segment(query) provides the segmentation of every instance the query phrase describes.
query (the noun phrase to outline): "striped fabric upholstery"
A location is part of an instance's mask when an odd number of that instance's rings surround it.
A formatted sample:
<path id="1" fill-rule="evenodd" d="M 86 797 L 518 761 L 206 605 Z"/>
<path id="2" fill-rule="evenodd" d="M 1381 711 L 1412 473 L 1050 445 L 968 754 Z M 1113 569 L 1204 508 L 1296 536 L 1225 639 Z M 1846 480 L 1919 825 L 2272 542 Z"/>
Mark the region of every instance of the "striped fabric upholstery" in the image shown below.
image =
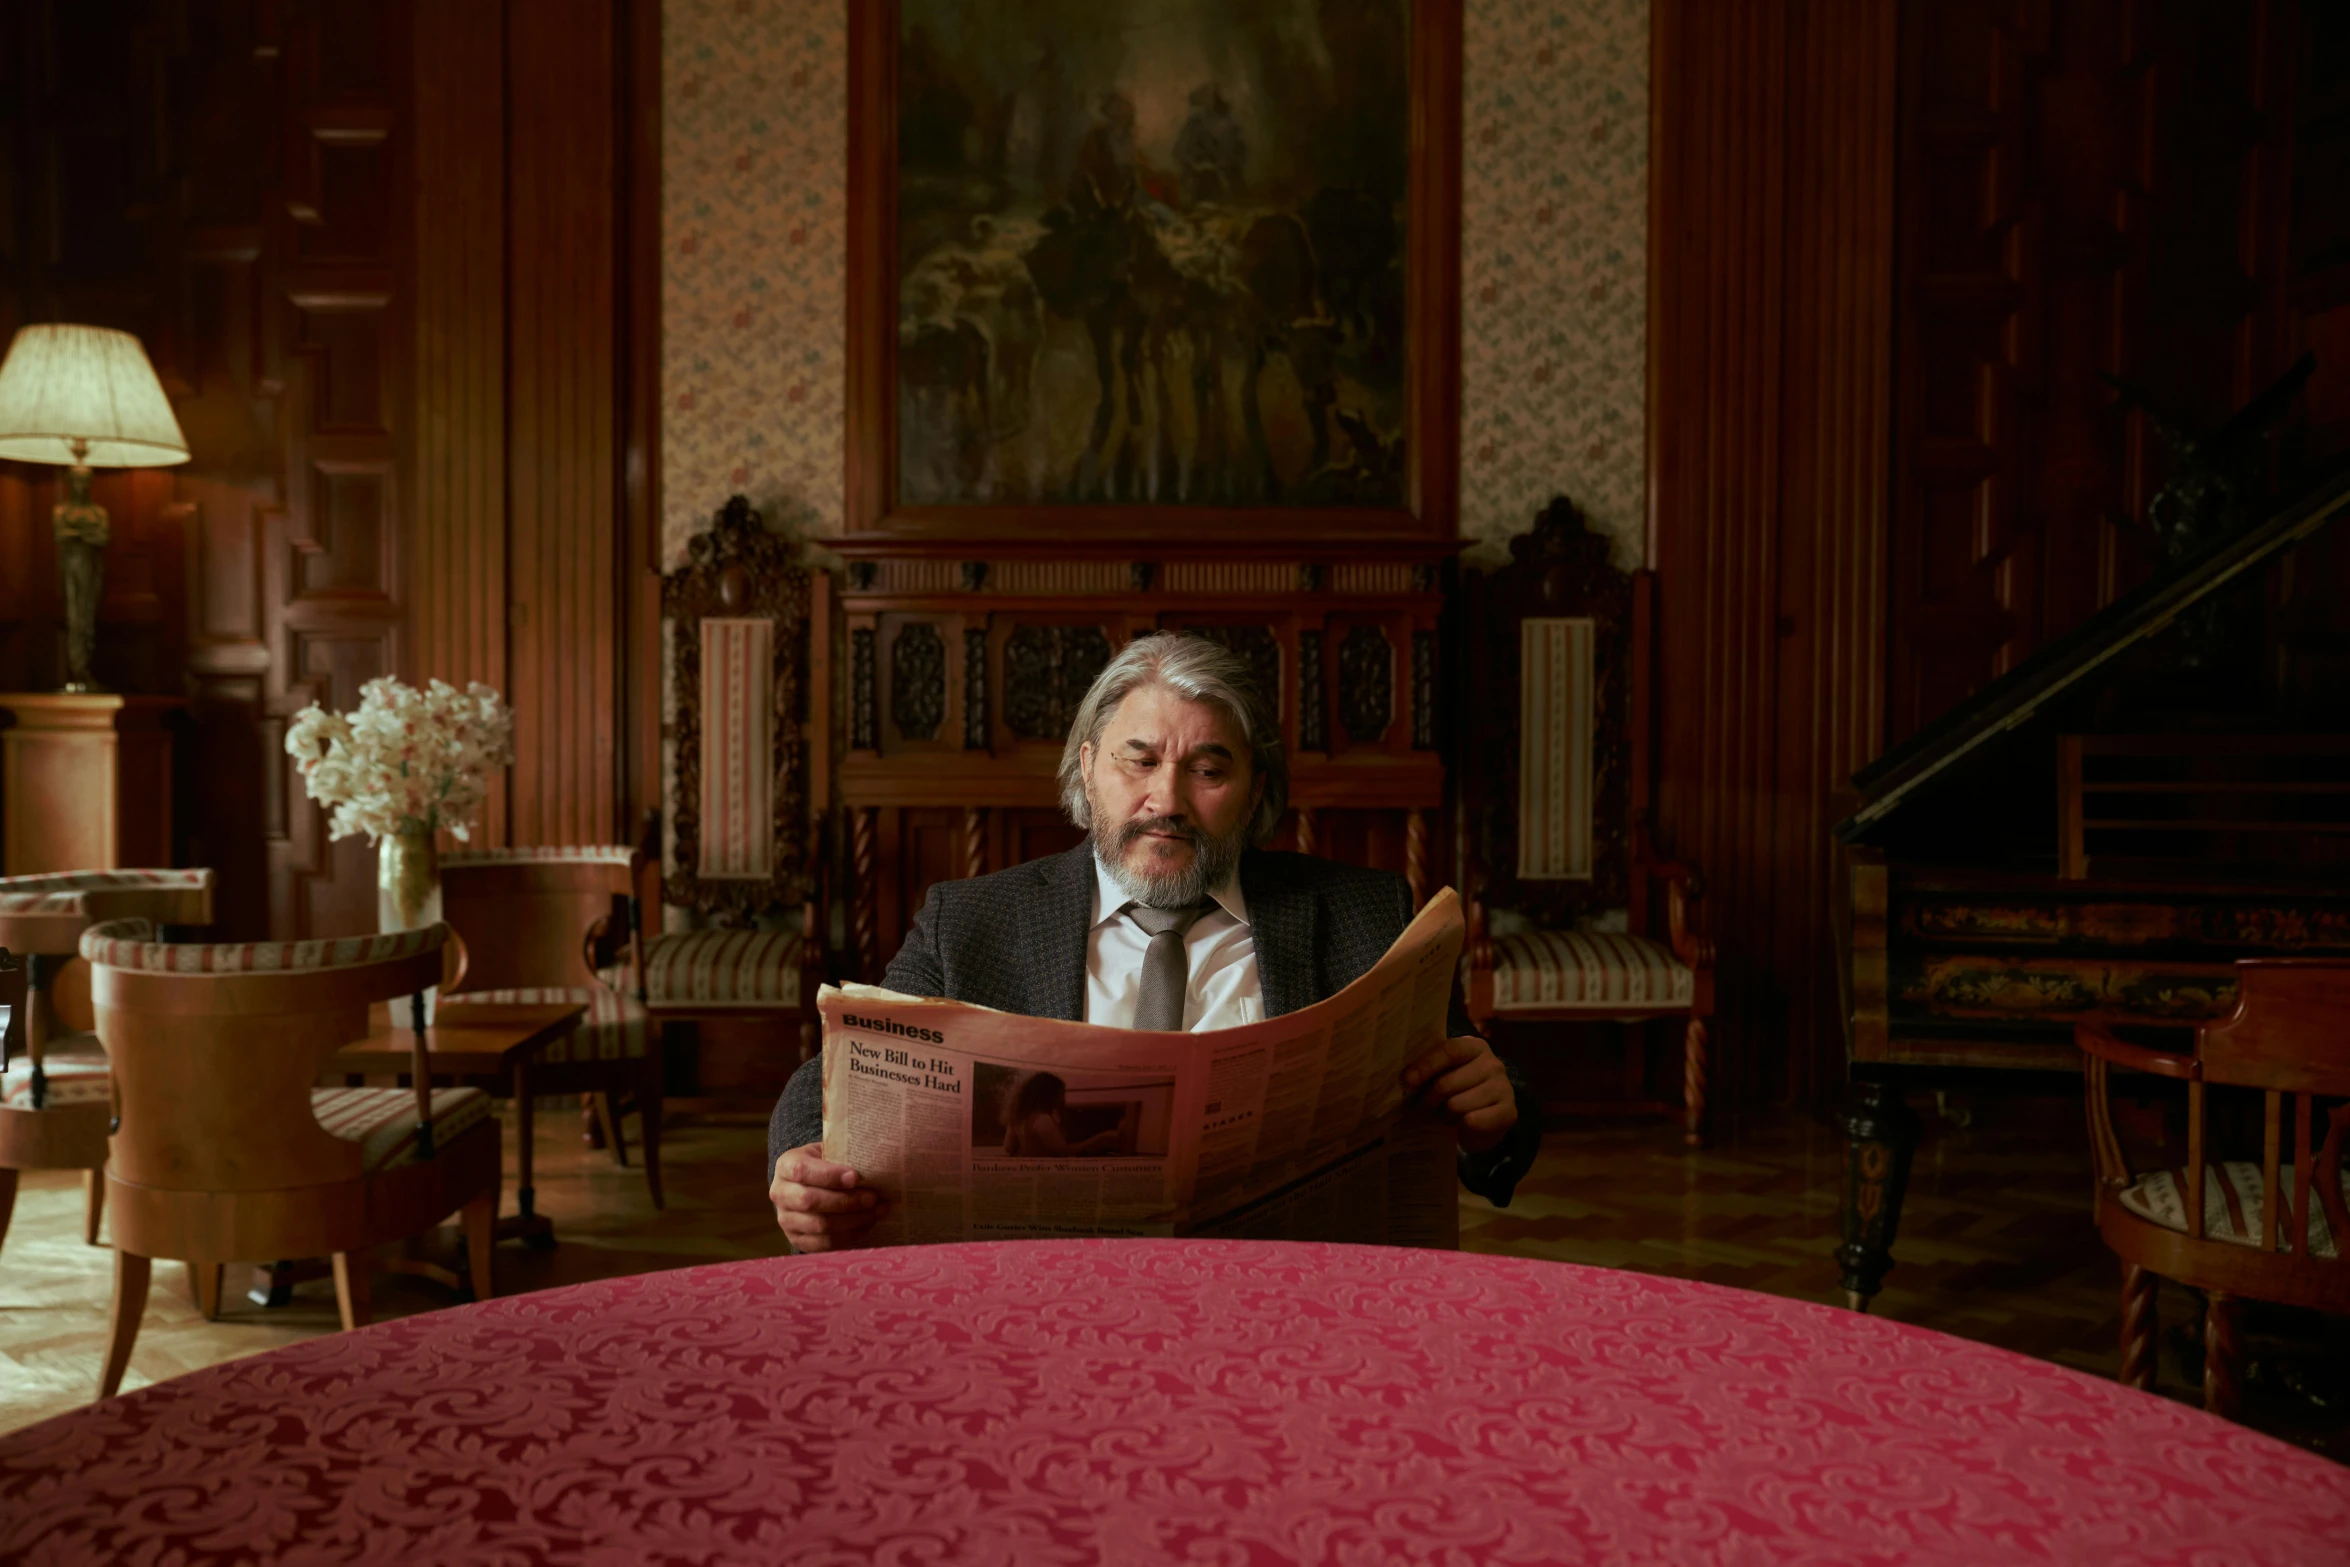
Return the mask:
<path id="1" fill-rule="evenodd" d="M 312 1089 L 312 1110 L 320 1126 L 333 1136 L 361 1144 L 364 1171 L 371 1173 L 417 1161 L 416 1095 L 412 1089 L 382 1088 Z M 488 1094 L 477 1088 L 434 1089 L 431 1104 L 436 1147 L 445 1146 L 466 1130 L 491 1116 L 493 1105 Z"/>
<path id="2" fill-rule="evenodd" d="M 648 946 L 646 954 L 647 998 L 655 1011 L 666 1007 L 769 1009 L 797 1007 L 800 999 L 801 939 L 797 933 L 748 930 L 713 930 L 661 936 Z"/>
<path id="3" fill-rule="evenodd" d="M 2264 1220 L 2264 1182 L 2260 1164 L 2250 1162 L 2207 1163 L 2204 1170 L 2204 1238 L 2257 1249 Z M 2121 1204 L 2137 1216 L 2183 1235 L 2189 1229 L 2184 1194 L 2188 1171 L 2179 1167 L 2150 1173 L 2119 1194 Z M 2331 1259 L 2337 1255 L 2337 1240 L 2313 1191 L 2306 1222 L 2305 1240 L 2307 1255 Z M 2278 1248 L 2282 1250 L 2290 1233 L 2290 1193 L 2286 1193 L 2278 1225 Z M 2350 1201 L 2350 1167 L 2340 1177 L 2344 1198 Z M 2280 1170 L 2280 1180 L 2291 1174 L 2289 1167 Z"/>
<path id="4" fill-rule="evenodd" d="M 80 953 L 89 962 L 127 969 L 182 973 L 284 972 L 353 966 L 402 958 L 440 948 L 448 938 L 448 926 L 437 923 L 425 928 L 342 939 L 232 944 L 166 944 L 155 940 L 156 927 L 147 920 L 117 920 L 91 927 L 81 936 Z"/>
<path id="5" fill-rule="evenodd" d="M 43 874 L 0 878 L 0 913 L 72 913 L 82 908 L 82 894 L 94 891 L 136 892 L 142 888 L 178 892 L 207 890 L 212 882 L 211 869 L 135 869 Z"/>
<path id="6" fill-rule="evenodd" d="M 1521 625 L 1521 737 L 1517 876 L 1522 880 L 1575 880 L 1592 876 L 1592 813 L 1595 664 L 1594 659 L 1595 622 L 1588 618 L 1526 618 Z"/>
<path id="7" fill-rule="evenodd" d="M 571 863 L 629 865 L 636 859 L 636 850 L 624 845 L 511 846 L 503 849 L 458 851 L 441 854 L 439 859 L 441 866 L 541 863 Z"/>
<path id="8" fill-rule="evenodd" d="M 591 987 L 518 987 L 464 993 L 440 998 L 440 1017 L 453 1024 L 462 1024 L 466 1004 L 586 1004 L 589 1013 L 576 1032 L 545 1047 L 534 1059 L 547 1063 L 595 1060 L 640 1059 L 647 1054 L 650 1035 L 650 1013 L 633 996 L 598 985 Z"/>
<path id="9" fill-rule="evenodd" d="M 1494 1010 L 1565 1008 L 1604 1011 L 1612 1007 L 1667 1007 L 1693 1004 L 1695 972 L 1661 943 L 1628 934 L 1539 930 L 1493 940 Z"/>
<path id="10" fill-rule="evenodd" d="M 81 1035 L 51 1042 L 44 1054 L 43 1072 L 46 1082 L 45 1107 L 88 1102 L 108 1102 L 111 1095 L 110 1067 L 102 1055 L 62 1057 L 54 1053 L 63 1045 L 86 1038 L 95 1047 L 95 1036 Z M 9 1063 L 4 1073 L 0 1073 L 0 1102 L 11 1108 L 31 1108 L 33 1082 L 30 1057 L 20 1055 Z"/>
<path id="11" fill-rule="evenodd" d="M 774 623 L 768 618 L 706 618 L 701 621 L 701 726 L 699 768 L 699 878 L 768 880 L 774 869 Z"/>

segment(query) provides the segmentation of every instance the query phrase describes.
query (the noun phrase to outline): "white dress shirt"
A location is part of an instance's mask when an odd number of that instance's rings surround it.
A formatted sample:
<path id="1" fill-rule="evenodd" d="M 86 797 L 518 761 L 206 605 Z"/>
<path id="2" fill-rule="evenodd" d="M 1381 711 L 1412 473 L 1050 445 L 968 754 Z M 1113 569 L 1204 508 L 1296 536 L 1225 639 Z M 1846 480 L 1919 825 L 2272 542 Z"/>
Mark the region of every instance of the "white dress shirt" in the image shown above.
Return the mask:
<path id="1" fill-rule="evenodd" d="M 1191 925 L 1184 939 L 1188 970 L 1182 1015 L 1184 1032 L 1198 1032 L 1251 1024 L 1265 1017 L 1252 931 L 1236 873 L 1210 895 L 1216 904 Z M 1139 1001 L 1142 967 L 1150 936 L 1126 913 L 1132 902 L 1111 878 L 1097 856 L 1095 892 L 1087 946 L 1086 1022 L 1132 1028 Z"/>

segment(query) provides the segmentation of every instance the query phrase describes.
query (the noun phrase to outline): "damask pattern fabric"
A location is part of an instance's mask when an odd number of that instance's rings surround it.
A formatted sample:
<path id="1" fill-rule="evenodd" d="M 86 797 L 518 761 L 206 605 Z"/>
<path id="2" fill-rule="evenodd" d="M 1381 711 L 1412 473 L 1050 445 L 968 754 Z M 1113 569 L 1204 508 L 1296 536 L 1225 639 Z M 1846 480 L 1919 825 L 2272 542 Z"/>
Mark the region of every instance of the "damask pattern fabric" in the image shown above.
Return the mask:
<path id="1" fill-rule="evenodd" d="M 588 1014 L 574 1033 L 545 1045 L 532 1059 L 550 1064 L 595 1060 L 641 1059 L 647 1054 L 650 1035 L 650 1016 L 644 1005 L 625 993 L 601 985 L 576 987 L 521 987 L 474 991 L 439 998 L 438 1020 L 461 1026 L 467 1004 L 585 1005 Z"/>
<path id="2" fill-rule="evenodd" d="M 748 930 L 711 930 L 659 936 L 646 949 L 646 997 L 652 1008 L 724 1008 L 767 1009 L 797 1007 L 800 997 L 802 942 L 798 933 Z"/>
<path id="3" fill-rule="evenodd" d="M 371 1173 L 415 1162 L 419 1154 L 415 1090 L 403 1088 L 337 1088 L 312 1090 L 312 1111 L 321 1127 L 330 1134 L 361 1145 L 364 1172 Z M 488 1094 L 476 1088 L 434 1089 L 431 1104 L 436 1148 L 444 1146 L 475 1125 L 490 1118 L 493 1107 Z"/>
<path id="4" fill-rule="evenodd" d="M 439 948 L 447 939 L 450 927 L 439 923 L 419 929 L 340 939 L 232 944 L 167 944 L 155 940 L 156 927 L 147 920 L 117 920 L 91 927 L 82 934 L 79 951 L 86 961 L 126 969 L 181 973 L 285 972 L 355 966 L 398 959 Z"/>
<path id="5" fill-rule="evenodd" d="M 1021 1563 L 1842 1564 L 2338 1564 L 2350 1527 L 2350 1470 L 2196 1410 L 2068 1369 L 1876 1317 L 1706 1284 L 1512 1258 L 1371 1248 L 1208 1241 L 1061 1241 L 897 1248 L 663 1271 L 427 1312 L 199 1370 L 0 1437 L 0 1558 L 36 1566 L 94 1561 L 241 1562 Z"/>
<path id="6" fill-rule="evenodd" d="M 1494 939 L 1493 943 L 1494 1010 L 1549 1008 L 1669 1007 L 1691 1005 L 1694 998 L 1694 971 L 1660 942 L 1628 934 L 1542 930 Z"/>
<path id="7" fill-rule="evenodd" d="M 2257 1249 L 2264 1224 L 2265 1193 L 2262 1166 L 2251 1162 L 2229 1161 L 2207 1163 L 2204 1170 L 2203 1237 Z M 2189 1173 L 2182 1168 L 2159 1171 L 2143 1176 L 2117 1198 L 2128 1211 L 2182 1235 L 2189 1231 L 2185 1197 Z M 2307 1255 L 2330 1259 L 2337 1255 L 2337 1242 L 2314 1189 L 2306 1218 L 2304 1241 Z M 2291 1237 L 2291 1196 L 2281 1192 L 2277 1247 L 2282 1252 Z M 2344 1199 L 2350 1203 L 2350 1169 L 2339 1177 Z M 2290 1184 L 2290 1166 L 2280 1171 L 2280 1179 Z"/>
<path id="8" fill-rule="evenodd" d="M 83 907 L 83 894 L 94 891 L 131 892 L 146 889 L 173 891 L 201 891 L 211 887 L 212 870 L 202 869 L 137 869 L 41 874 L 0 878 L 0 913 L 75 913 Z"/>

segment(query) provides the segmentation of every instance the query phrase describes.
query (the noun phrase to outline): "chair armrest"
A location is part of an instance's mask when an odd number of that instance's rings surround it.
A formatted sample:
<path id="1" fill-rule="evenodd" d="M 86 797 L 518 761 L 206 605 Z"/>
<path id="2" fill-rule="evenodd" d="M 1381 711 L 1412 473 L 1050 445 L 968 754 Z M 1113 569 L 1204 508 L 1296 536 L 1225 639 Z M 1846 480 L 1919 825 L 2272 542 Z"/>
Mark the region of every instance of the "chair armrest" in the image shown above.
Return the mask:
<path id="1" fill-rule="evenodd" d="M 2115 1036 L 2106 1025 L 2092 1022 L 2082 1022 L 2075 1025 L 2075 1043 L 2084 1053 L 2112 1064 L 2149 1074 L 2190 1081 L 2202 1081 L 2201 1062 L 2194 1057 L 2169 1055 L 2131 1044 Z"/>
<path id="2" fill-rule="evenodd" d="M 1697 907 L 1705 887 L 1697 867 L 1686 861 L 1662 858 L 1654 852 L 1645 807 L 1631 813 L 1631 874 L 1655 878 L 1666 887 L 1669 943 L 1676 957 L 1694 969 L 1710 969 L 1717 959 L 1713 939 L 1701 930 Z"/>

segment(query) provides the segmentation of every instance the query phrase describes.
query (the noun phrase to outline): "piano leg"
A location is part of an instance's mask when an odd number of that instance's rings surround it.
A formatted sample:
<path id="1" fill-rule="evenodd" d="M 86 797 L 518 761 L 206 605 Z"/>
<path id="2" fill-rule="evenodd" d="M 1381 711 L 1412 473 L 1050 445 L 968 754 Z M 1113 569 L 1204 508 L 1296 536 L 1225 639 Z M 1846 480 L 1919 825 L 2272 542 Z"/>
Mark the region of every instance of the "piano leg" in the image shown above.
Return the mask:
<path id="1" fill-rule="evenodd" d="M 1842 1244 L 1835 1253 L 1848 1306 L 1864 1312 L 1892 1264 L 1890 1252 L 1895 1239 L 1913 1152 L 1918 1138 L 1918 1123 L 1897 1088 L 1872 1081 L 1851 1084 L 1843 1116 L 1848 1148 L 1842 1219 Z"/>

